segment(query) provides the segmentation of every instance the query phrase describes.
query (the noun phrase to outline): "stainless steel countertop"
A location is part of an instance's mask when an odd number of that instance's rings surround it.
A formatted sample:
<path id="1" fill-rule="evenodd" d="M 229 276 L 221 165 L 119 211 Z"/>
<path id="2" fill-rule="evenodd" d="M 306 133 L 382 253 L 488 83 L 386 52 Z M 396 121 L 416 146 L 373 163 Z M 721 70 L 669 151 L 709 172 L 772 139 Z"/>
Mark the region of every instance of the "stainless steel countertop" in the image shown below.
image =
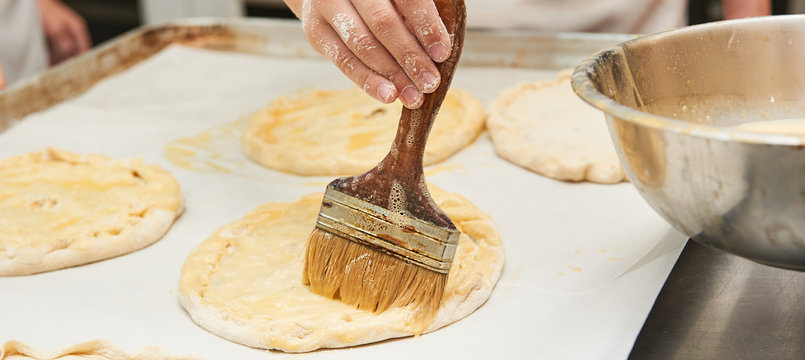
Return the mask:
<path id="1" fill-rule="evenodd" d="M 759 264 L 689 241 L 664 286 L 637 339 L 629 359 L 805 359 L 805 273 L 775 268 Z"/>

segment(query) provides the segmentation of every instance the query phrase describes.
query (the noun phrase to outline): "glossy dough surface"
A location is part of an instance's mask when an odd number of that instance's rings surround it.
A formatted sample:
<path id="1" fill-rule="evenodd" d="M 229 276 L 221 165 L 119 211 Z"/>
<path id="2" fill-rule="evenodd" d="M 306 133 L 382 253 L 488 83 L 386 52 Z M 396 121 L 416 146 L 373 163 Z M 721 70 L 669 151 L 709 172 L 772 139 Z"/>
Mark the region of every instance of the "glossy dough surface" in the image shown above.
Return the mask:
<path id="1" fill-rule="evenodd" d="M 163 236 L 183 208 L 183 201 L 178 184 L 169 173 L 156 166 L 145 165 L 140 159 L 115 160 L 99 155 L 81 155 L 52 149 L 0 160 L 0 275 L 25 275 L 93 262 L 127 253 L 149 245 Z"/>
<path id="2" fill-rule="evenodd" d="M 516 164 L 545 176 L 564 181 L 587 181 L 599 183 L 618 183 L 627 179 L 620 164 L 602 112 L 585 103 L 575 95 L 570 85 L 570 72 L 566 71 L 559 74 L 556 80 L 525 83 L 503 91 L 490 105 L 487 126 L 497 153 L 502 157 Z"/>
<path id="3" fill-rule="evenodd" d="M 367 95 L 357 88 L 336 91 L 313 91 L 294 97 L 282 97 L 273 101 L 265 108 L 251 115 L 243 139 L 243 148 L 250 158 L 271 169 L 302 175 L 340 175 L 361 173 L 374 167 L 389 150 L 396 131 L 401 111 L 401 103 L 382 104 Z M 471 143 L 483 130 L 485 117 L 481 103 L 466 91 L 452 87 L 447 95 L 432 129 L 426 149 L 424 159 L 425 166 L 442 161 Z"/>
<path id="4" fill-rule="evenodd" d="M 162 349 L 155 347 L 146 348 L 134 355 L 130 355 L 123 351 L 113 344 L 102 340 L 94 340 L 74 345 L 60 350 L 51 351 L 34 348 L 18 341 L 9 341 L 0 346 L 0 360 L 197 360 L 201 358 L 191 356 L 174 356 L 167 353 Z"/>
<path id="5" fill-rule="evenodd" d="M 196 323 L 218 336 L 252 347 L 297 352 L 311 351 L 320 348 L 346 347 L 414 334 L 413 309 L 392 309 L 380 314 L 363 311 L 312 293 L 301 281 L 305 246 L 316 219 L 323 195 L 310 195 L 291 203 L 268 203 L 257 208 L 240 220 L 221 228 L 196 248 L 188 257 L 181 272 L 180 301 Z M 434 321 L 425 332 L 433 331 L 467 316 L 487 300 L 500 275 L 504 260 L 502 244 L 493 220 L 462 196 L 432 189 L 434 199 L 451 218 L 462 233 L 441 306 Z"/>

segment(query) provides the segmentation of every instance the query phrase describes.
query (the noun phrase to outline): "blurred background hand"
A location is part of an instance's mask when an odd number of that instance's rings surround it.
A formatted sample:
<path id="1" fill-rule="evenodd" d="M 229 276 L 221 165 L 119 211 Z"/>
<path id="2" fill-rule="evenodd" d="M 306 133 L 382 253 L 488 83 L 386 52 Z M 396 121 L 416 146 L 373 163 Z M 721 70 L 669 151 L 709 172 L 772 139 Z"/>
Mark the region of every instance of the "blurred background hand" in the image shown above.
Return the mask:
<path id="1" fill-rule="evenodd" d="M 49 54 L 49 64 L 54 65 L 88 50 L 91 46 L 90 36 L 84 19 L 71 9 L 58 0 L 37 0 L 41 20 Z"/>

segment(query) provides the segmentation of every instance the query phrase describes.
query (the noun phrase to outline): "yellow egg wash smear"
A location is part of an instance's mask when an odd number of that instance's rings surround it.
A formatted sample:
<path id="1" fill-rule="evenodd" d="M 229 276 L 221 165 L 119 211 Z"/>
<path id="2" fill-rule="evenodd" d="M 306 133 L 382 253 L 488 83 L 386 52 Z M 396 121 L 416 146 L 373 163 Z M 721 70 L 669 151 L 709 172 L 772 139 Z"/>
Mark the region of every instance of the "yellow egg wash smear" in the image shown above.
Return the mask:
<path id="1" fill-rule="evenodd" d="M 117 235 L 125 225 L 138 222 L 149 209 L 156 208 L 178 212 L 182 206 L 181 196 L 164 196 L 168 190 L 179 190 L 175 182 L 150 181 L 162 175 L 155 172 L 155 167 L 144 166 L 139 160 L 124 162 L 115 162 L 103 157 L 96 157 L 89 162 L 84 162 L 82 157 L 49 149 L 49 153 L 37 153 L 0 161 L 0 248 L 13 248 L 22 245 L 35 247 L 53 244 L 81 248 L 83 240 L 105 234 Z"/>

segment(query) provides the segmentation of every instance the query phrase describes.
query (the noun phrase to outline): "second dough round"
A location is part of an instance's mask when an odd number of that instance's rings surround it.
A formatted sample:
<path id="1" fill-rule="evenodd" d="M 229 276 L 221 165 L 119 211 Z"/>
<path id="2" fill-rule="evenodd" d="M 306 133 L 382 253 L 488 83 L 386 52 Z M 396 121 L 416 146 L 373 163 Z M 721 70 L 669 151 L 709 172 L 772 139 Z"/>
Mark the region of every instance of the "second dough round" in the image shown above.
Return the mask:
<path id="1" fill-rule="evenodd" d="M 502 157 L 516 164 L 550 178 L 567 181 L 589 181 L 599 183 L 617 183 L 627 180 L 613 145 L 602 113 L 584 102 L 575 95 L 570 85 L 570 71 L 559 73 L 557 80 L 526 83 L 503 91 L 491 104 L 487 125 L 497 153 Z"/>
<path id="2" fill-rule="evenodd" d="M 282 97 L 273 101 L 265 108 L 251 115 L 248 127 L 244 132 L 243 147 L 248 156 L 259 163 L 272 169 L 303 175 L 344 175 L 361 173 L 370 169 L 379 162 L 388 151 L 394 137 L 400 114 L 401 105 L 397 102 L 390 104 L 379 103 L 357 88 L 337 91 L 314 91 L 295 97 Z M 442 161 L 469 144 L 483 131 L 485 117 L 481 103 L 466 91 L 452 87 L 447 95 L 432 129 L 425 153 L 424 164 L 429 165 Z"/>

